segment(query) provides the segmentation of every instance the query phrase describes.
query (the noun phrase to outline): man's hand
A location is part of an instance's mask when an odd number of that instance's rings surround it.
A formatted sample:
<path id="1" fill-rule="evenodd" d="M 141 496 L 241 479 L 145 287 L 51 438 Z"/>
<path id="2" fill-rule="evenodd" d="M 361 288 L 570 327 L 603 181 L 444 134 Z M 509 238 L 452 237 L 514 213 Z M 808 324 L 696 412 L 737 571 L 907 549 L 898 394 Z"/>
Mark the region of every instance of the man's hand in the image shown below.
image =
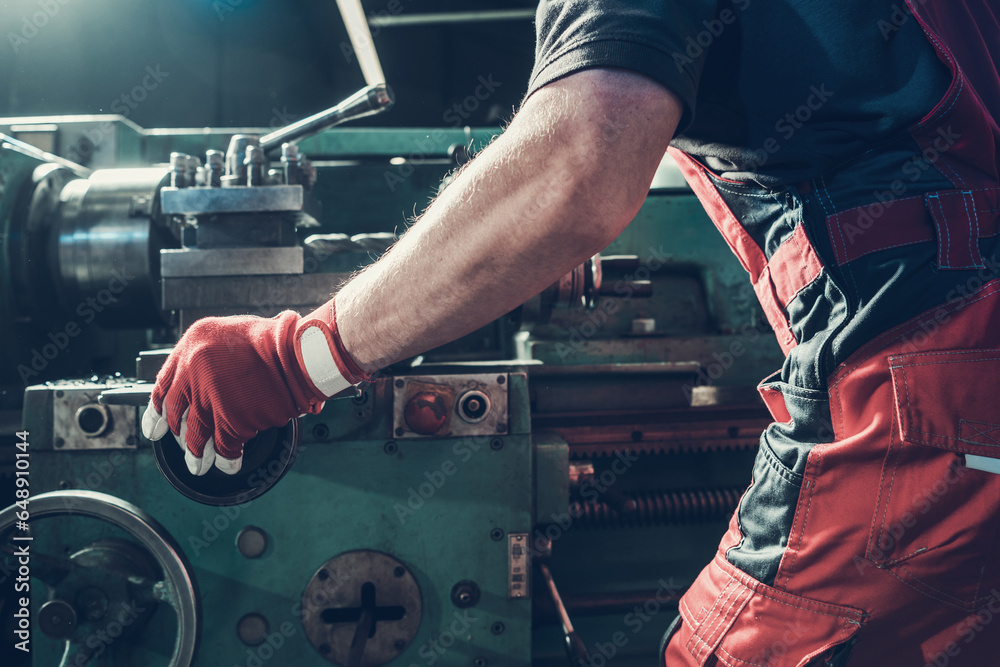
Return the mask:
<path id="1" fill-rule="evenodd" d="M 464 169 L 393 248 L 337 294 L 343 344 L 335 321 L 332 302 L 301 321 L 291 312 L 269 320 L 241 317 L 204 320 L 189 329 L 160 373 L 142 425 L 147 438 L 158 439 L 170 429 L 185 448 L 187 464 L 194 474 L 204 474 L 213 464 L 229 474 L 239 470 L 244 443 L 260 430 L 280 426 L 301 413 L 318 411 L 323 401 L 376 369 L 458 338 L 510 311 L 609 244 L 636 214 L 683 111 L 676 95 L 643 76 L 614 70 L 589 70 L 565 77 L 533 93 L 505 132 Z"/>
<path id="2" fill-rule="evenodd" d="M 342 347 L 336 327 L 333 300 L 303 319 L 289 310 L 271 319 L 246 316 L 202 319 L 189 327 L 160 371 L 141 424 L 144 435 L 151 440 L 159 440 L 170 430 L 185 451 L 185 461 L 193 475 L 203 475 L 214 465 L 229 475 L 240 471 L 244 444 L 260 431 L 286 425 L 291 418 L 307 413 L 319 413 L 326 399 L 365 378 Z"/>

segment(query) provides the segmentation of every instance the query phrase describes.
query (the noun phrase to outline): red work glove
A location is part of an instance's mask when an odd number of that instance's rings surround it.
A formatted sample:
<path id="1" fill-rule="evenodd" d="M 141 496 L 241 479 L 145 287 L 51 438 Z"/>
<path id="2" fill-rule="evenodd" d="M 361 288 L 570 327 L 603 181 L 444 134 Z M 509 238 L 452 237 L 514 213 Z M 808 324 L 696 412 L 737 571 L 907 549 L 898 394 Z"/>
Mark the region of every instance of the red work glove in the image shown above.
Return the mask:
<path id="1" fill-rule="evenodd" d="M 334 304 L 332 300 L 304 318 L 289 310 L 269 319 L 247 316 L 200 319 L 186 331 L 158 374 L 150 402 L 142 418 L 142 433 L 151 440 L 159 440 L 170 430 L 184 450 L 188 469 L 195 475 L 203 475 L 214 465 L 227 474 L 235 474 L 241 468 L 244 444 L 262 430 L 286 425 L 292 418 L 307 413 L 318 413 L 327 398 L 367 378 L 343 348 L 336 326 Z"/>

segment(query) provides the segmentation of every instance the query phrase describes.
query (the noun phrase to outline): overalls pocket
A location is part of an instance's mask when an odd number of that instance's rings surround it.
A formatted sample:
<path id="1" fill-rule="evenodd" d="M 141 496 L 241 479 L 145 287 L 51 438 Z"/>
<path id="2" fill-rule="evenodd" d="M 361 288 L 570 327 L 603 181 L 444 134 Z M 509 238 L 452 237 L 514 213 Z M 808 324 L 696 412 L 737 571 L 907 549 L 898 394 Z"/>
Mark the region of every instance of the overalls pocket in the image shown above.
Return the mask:
<path id="1" fill-rule="evenodd" d="M 889 357 L 894 397 L 894 421 L 890 444 L 884 463 L 877 507 L 865 557 L 929 597 L 972 611 L 990 598 L 1000 572 L 997 556 L 997 539 L 1000 532 L 1000 475 L 966 467 L 966 455 L 1000 459 L 1000 349 L 935 351 Z"/>

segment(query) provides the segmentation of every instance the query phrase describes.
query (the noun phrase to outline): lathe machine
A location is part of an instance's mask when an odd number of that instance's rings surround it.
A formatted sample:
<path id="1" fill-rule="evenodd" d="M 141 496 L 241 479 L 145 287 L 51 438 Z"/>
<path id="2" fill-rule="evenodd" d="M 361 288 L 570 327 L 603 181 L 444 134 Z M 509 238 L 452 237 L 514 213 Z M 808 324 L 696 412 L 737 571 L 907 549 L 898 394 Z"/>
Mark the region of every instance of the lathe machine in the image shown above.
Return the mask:
<path id="1" fill-rule="evenodd" d="M 180 334 L 200 316 L 246 313 L 268 317 L 288 308 L 306 312 L 321 303 L 354 271 L 377 258 L 446 181 L 451 170 L 495 135 L 494 128 L 354 129 L 331 126 L 391 105 L 388 89 L 374 85 L 327 111 L 282 129 L 146 130 L 116 115 L 0 119 L 0 379 L 2 607 L 2 665 L 199 666 L 324 665 L 488 667 L 650 665 L 681 593 L 710 558 L 746 483 L 760 433 L 770 420 L 752 387 L 783 360 L 742 269 L 666 160 L 638 217 L 610 247 L 520 308 L 459 341 L 383 371 L 361 390 L 250 442 L 240 475 L 191 477 L 175 441 L 148 442 L 137 427 L 155 373 Z"/>

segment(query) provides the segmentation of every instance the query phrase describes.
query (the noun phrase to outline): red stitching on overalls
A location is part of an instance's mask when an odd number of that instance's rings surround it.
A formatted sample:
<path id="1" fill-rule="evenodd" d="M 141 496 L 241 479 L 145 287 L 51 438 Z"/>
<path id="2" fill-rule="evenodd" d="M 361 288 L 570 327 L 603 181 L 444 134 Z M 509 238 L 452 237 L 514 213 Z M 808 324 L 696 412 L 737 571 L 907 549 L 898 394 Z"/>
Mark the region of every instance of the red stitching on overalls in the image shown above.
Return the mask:
<path id="1" fill-rule="evenodd" d="M 789 585 L 791 576 L 794 571 L 794 566 L 802 547 L 802 543 L 805 533 L 815 489 L 815 484 L 811 484 L 811 479 L 808 474 L 808 470 L 803 472 L 803 482 L 800 493 L 807 490 L 809 498 L 802 519 L 801 528 L 799 532 L 799 537 L 798 544 L 792 553 L 792 557 L 786 569 L 785 580 L 785 588 Z M 821 468 L 822 452 L 817 447 L 813 447 L 807 459 L 808 468 L 815 468 L 815 473 L 814 477 L 818 477 Z"/>
<path id="2" fill-rule="evenodd" d="M 740 603 L 742 611 L 742 604 L 749 600 L 754 592 L 744 587 L 736 588 L 737 593 L 731 600 L 728 606 L 720 616 L 720 622 L 717 627 L 708 638 L 713 645 L 720 642 L 724 634 L 735 621 L 738 611 L 730 615 L 737 603 Z"/>
<path id="3" fill-rule="evenodd" d="M 969 201 L 972 197 L 972 191 L 962 191 L 963 202 L 965 206 L 967 220 L 969 221 L 970 234 L 969 235 L 969 246 L 970 260 L 974 266 L 980 266 L 981 262 L 977 264 L 976 258 L 979 253 L 978 245 L 979 233 L 978 217 L 973 204 L 971 214 L 969 210 Z M 973 246 L 975 242 L 976 247 L 974 252 Z"/>
<path id="4" fill-rule="evenodd" d="M 710 627 L 704 628 L 704 622 L 692 636 L 700 641 L 709 651 L 713 650 L 706 640 L 710 639 L 716 628 L 724 619 L 720 612 L 714 619 Z M 735 580 L 731 579 L 729 584 L 717 598 L 715 603 L 709 611 L 708 617 L 710 618 L 721 601 L 723 607 L 740 587 Z M 701 638 L 703 633 L 705 638 Z M 706 618 L 707 623 L 709 618 Z"/>
<path id="5" fill-rule="evenodd" d="M 721 656 L 717 655 L 719 660 L 729 667 L 740 667 L 743 665 L 749 665 L 753 667 L 771 667 L 768 665 L 747 661 L 741 659 L 732 655 L 720 645 L 717 650 L 732 659 L 736 663 L 730 663 Z"/>
<path id="6" fill-rule="evenodd" d="M 715 602 L 708 612 L 705 619 L 697 628 L 693 628 L 692 640 L 697 640 L 704 644 L 705 642 L 700 635 L 703 629 L 704 624 L 708 622 L 716 608 L 723 599 L 723 597 L 728 598 L 730 594 L 730 590 L 734 587 L 735 583 L 732 579 L 716 598 Z M 690 639 L 687 648 L 693 655 Z"/>

